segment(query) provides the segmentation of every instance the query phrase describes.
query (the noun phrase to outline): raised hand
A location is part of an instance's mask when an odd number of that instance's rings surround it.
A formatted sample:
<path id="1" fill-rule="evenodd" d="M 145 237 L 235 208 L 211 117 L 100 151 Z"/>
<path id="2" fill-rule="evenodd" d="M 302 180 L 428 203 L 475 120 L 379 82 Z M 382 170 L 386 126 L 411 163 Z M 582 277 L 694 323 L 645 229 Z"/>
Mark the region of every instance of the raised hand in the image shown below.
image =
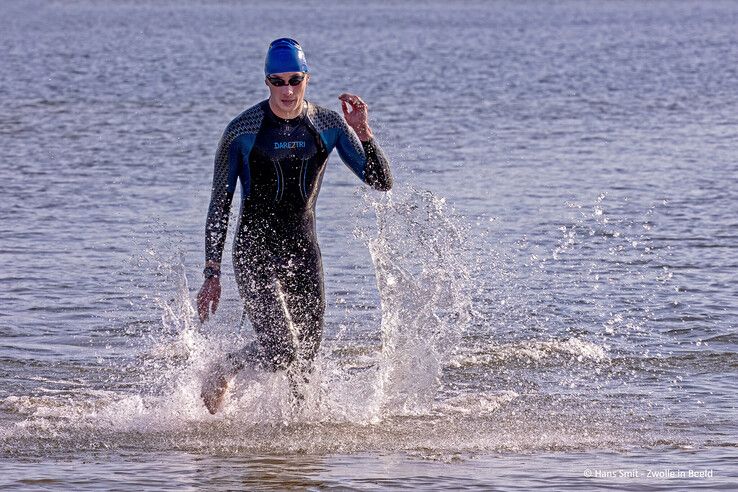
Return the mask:
<path id="1" fill-rule="evenodd" d="M 348 125 L 354 129 L 360 140 L 367 141 L 373 137 L 372 132 L 368 124 L 368 108 L 365 102 L 359 96 L 348 93 L 343 93 L 338 97 L 341 102 L 344 117 Z"/>

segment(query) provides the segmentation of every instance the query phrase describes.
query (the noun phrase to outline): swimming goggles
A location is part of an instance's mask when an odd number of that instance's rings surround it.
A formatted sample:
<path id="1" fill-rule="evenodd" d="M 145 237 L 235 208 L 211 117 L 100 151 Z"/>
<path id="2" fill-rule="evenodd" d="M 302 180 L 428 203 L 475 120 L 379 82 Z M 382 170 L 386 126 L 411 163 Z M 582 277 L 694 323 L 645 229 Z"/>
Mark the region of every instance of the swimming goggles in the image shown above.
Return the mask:
<path id="1" fill-rule="evenodd" d="M 276 87 L 280 87 L 288 85 L 293 86 L 298 86 L 302 83 L 305 78 L 305 74 L 301 75 L 296 75 L 292 77 L 286 81 L 280 77 L 272 76 L 267 76 L 267 80 L 271 85 Z"/>

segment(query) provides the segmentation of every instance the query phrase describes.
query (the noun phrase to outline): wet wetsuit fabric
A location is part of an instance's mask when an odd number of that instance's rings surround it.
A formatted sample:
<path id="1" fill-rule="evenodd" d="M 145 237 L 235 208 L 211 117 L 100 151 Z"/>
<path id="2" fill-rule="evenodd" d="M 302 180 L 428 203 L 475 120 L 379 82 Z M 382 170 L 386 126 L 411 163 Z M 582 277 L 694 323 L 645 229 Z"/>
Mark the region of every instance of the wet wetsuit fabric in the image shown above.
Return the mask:
<path id="1" fill-rule="evenodd" d="M 266 100 L 242 113 L 227 126 L 216 153 L 213 187 L 206 228 L 206 259 L 220 262 L 226 235 L 230 208 L 237 181 L 242 185 L 241 211 L 233 246 L 233 263 L 240 294 L 244 302 L 244 310 L 256 332 L 258 343 L 231 354 L 229 358 L 235 370 L 247 365 L 258 365 L 271 370 L 290 367 L 296 360 L 300 369 L 308 368 L 320 345 L 325 306 L 321 255 L 315 230 L 315 205 L 330 152 L 336 147 L 342 159 L 361 180 L 378 190 L 387 190 L 393 185 L 388 161 L 374 141 L 361 142 L 338 113 L 306 102 L 302 115 L 290 120 L 281 119 L 272 112 Z"/>

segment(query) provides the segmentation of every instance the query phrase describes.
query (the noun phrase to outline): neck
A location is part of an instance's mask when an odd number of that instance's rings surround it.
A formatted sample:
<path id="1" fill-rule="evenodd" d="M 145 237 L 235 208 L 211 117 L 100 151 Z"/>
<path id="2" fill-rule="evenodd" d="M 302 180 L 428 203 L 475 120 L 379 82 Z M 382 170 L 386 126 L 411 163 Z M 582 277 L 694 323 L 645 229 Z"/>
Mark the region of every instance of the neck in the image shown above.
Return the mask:
<path id="1" fill-rule="evenodd" d="M 285 112 L 279 109 L 273 102 L 271 98 L 269 98 L 269 104 L 270 108 L 275 115 L 280 118 L 285 119 L 292 119 L 298 117 L 302 112 L 303 107 L 304 103 L 298 106 L 297 110 L 290 112 Z"/>

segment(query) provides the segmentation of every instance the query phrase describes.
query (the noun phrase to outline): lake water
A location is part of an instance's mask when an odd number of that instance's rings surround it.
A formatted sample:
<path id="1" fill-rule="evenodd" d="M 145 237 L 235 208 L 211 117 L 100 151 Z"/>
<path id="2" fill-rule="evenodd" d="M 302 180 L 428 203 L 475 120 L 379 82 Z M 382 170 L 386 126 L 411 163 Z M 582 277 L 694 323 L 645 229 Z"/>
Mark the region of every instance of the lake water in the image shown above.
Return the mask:
<path id="1" fill-rule="evenodd" d="M 327 489 L 519 490 L 611 488 L 625 490 L 732 489 L 738 478 L 738 421 L 736 389 L 738 336 L 738 5 L 734 2 L 360 2 L 240 3 L 112 1 L 4 1 L 0 29 L 0 191 L 0 335 L 0 486 L 6 490 Z M 234 116 L 267 96 L 261 68 L 268 41 L 284 35 L 302 42 L 313 73 L 307 99 L 336 110 L 341 91 L 357 92 L 367 101 L 376 135 L 391 159 L 397 185 L 389 195 L 368 190 L 332 155 L 318 206 L 318 228 L 326 275 L 326 327 L 314 381 L 300 410 L 290 407 L 284 375 L 245 372 L 237 377 L 221 415 L 208 415 L 198 395 L 207 364 L 254 337 L 242 314 L 226 246 L 223 300 L 215 318 L 200 327 L 191 303 L 202 280 L 205 221 L 215 147 L 225 126 Z"/>

